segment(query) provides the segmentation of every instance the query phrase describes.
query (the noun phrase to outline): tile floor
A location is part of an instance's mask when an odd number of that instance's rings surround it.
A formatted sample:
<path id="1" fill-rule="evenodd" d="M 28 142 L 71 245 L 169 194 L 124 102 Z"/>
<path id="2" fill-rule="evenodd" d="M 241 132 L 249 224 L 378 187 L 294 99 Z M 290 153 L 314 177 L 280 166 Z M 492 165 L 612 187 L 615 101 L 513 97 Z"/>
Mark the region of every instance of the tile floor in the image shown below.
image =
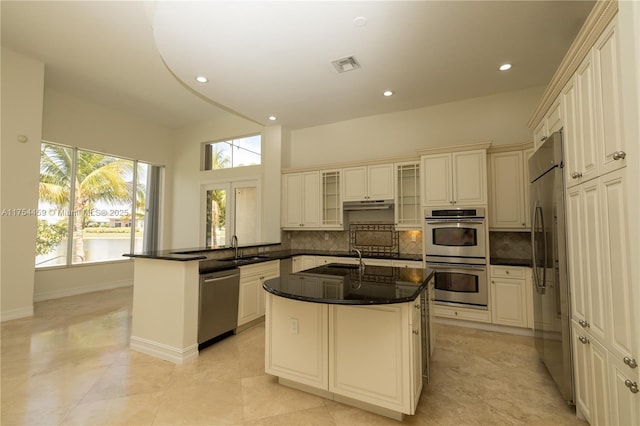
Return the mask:
<path id="1" fill-rule="evenodd" d="M 1 425 L 360 425 L 398 425 L 395 421 L 278 385 L 272 377 L 264 373 L 264 326 L 260 324 L 205 349 L 197 359 L 184 365 L 176 365 L 128 349 L 132 292 L 130 287 L 36 303 L 34 317 L 1 323 Z M 406 417 L 403 423 L 410 425 L 584 425 L 561 399 L 544 368 L 538 361 L 531 338 L 439 325 L 436 350 L 432 363 L 432 381 L 422 393 L 417 415 Z"/>

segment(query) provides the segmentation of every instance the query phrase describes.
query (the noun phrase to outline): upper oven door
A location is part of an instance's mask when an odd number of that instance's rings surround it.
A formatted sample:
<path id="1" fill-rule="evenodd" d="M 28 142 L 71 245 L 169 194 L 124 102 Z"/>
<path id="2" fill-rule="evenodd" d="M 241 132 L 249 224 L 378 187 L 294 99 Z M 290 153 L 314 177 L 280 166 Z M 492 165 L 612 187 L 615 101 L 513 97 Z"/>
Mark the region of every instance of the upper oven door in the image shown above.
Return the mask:
<path id="1" fill-rule="evenodd" d="M 485 258 L 486 251 L 485 230 L 484 219 L 435 219 L 427 218 L 425 229 L 425 252 L 426 256 L 464 257 Z"/>

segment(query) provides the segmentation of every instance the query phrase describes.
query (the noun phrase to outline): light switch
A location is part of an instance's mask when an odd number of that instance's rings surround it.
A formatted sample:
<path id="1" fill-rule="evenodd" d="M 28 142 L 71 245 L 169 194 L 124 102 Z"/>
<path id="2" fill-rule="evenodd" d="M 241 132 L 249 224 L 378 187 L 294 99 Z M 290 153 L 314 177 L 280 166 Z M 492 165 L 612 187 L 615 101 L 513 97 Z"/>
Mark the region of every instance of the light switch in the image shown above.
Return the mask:
<path id="1" fill-rule="evenodd" d="M 290 330 L 292 334 L 298 334 L 298 320 L 295 318 L 290 318 Z"/>

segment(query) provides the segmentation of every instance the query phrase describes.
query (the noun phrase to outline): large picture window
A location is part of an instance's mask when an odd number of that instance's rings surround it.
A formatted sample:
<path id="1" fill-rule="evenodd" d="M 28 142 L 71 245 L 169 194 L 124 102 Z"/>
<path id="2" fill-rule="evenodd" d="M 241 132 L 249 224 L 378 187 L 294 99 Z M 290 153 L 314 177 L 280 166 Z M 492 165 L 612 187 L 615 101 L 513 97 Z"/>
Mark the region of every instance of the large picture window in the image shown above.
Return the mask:
<path id="1" fill-rule="evenodd" d="M 123 254 L 136 251 L 157 249 L 157 220 L 159 181 L 159 167 L 138 161 L 72 148 L 50 143 L 42 143 L 41 150 L 37 237 L 36 248 L 36 267 L 79 264 L 104 261 L 121 260 Z"/>

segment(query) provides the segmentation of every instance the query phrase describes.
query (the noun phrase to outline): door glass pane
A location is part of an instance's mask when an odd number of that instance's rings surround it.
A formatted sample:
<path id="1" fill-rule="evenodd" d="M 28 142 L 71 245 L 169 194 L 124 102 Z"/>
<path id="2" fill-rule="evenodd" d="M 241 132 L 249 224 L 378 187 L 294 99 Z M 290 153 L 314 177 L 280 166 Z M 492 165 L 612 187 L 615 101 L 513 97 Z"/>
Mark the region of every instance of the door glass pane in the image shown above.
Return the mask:
<path id="1" fill-rule="evenodd" d="M 477 246 L 477 230 L 473 228 L 435 228 L 432 235 L 434 245 L 451 246 Z"/>
<path id="2" fill-rule="evenodd" d="M 112 260 L 122 260 L 122 254 L 130 252 L 132 215 L 133 161 L 97 153 L 78 150 L 73 205 L 73 248 L 72 264 Z"/>
<path id="3" fill-rule="evenodd" d="M 68 223 L 71 212 L 70 203 L 70 186 L 73 164 L 73 149 L 47 144 L 42 144 L 41 152 L 39 192 L 35 267 L 45 267 L 66 264 L 68 235 Z"/>
<path id="4" fill-rule="evenodd" d="M 150 169 L 150 165 L 140 162 L 137 164 L 136 189 L 136 212 L 135 216 L 134 245 L 134 252 L 138 252 L 143 251 L 143 244 L 144 240 L 143 236 L 147 205 L 148 195 L 148 173 Z"/>
<path id="5" fill-rule="evenodd" d="M 214 248 L 225 245 L 226 231 L 226 207 L 227 191 L 223 189 L 211 189 L 206 191 L 206 212 L 205 241 L 206 247 L 210 247 Z"/>
<path id="6" fill-rule="evenodd" d="M 235 192 L 235 233 L 237 236 L 240 244 L 257 243 L 258 224 L 257 222 L 258 214 L 258 209 L 257 188 L 254 186 L 247 186 L 243 187 L 236 187 Z"/>

